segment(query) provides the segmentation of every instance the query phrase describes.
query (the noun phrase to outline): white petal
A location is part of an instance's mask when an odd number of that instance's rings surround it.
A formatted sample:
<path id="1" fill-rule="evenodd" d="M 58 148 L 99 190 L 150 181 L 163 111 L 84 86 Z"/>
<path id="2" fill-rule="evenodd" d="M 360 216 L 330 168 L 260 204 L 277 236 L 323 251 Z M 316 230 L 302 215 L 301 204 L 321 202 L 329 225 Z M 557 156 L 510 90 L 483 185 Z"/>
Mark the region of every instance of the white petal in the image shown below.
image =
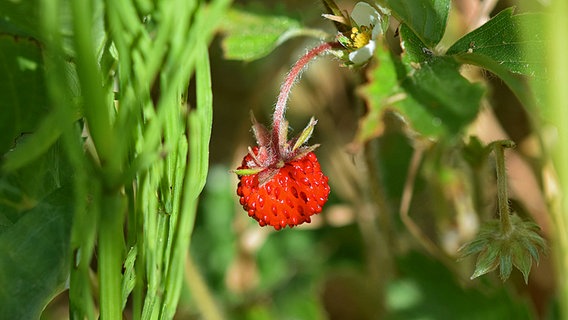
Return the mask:
<path id="1" fill-rule="evenodd" d="M 371 26 L 371 25 L 375 26 L 380 24 L 380 16 L 378 12 L 372 6 L 365 2 L 358 2 L 355 6 L 351 13 L 351 17 L 355 22 L 359 26 Z"/>
<path id="2" fill-rule="evenodd" d="M 376 39 L 382 32 L 382 28 L 381 23 L 377 23 L 373 28 L 371 36 L 371 39 Z"/>
<path id="3" fill-rule="evenodd" d="M 356 65 L 364 64 L 366 62 L 373 56 L 376 46 L 376 45 L 375 41 L 371 40 L 368 44 L 354 51 L 349 54 L 349 60 L 355 64 Z"/>

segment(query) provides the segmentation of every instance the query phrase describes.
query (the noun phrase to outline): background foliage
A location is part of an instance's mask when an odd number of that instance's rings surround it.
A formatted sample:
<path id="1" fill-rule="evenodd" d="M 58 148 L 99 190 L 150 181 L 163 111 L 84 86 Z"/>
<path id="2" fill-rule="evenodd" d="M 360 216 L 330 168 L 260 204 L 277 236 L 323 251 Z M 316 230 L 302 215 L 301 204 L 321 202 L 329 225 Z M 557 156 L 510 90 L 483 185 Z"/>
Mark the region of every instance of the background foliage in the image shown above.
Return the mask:
<path id="1" fill-rule="evenodd" d="M 332 189 L 328 204 L 311 224 L 276 232 L 259 226 L 243 212 L 235 197 L 236 177 L 228 171 L 237 166 L 251 143 L 249 109 L 267 124 L 283 76 L 298 57 L 322 41 L 334 41 L 335 25 L 321 17 L 327 6 L 304 1 L 95 1 L 0 1 L 0 111 L 0 168 L 0 319 L 96 319 L 171 319 L 225 319 L 446 319 L 458 315 L 462 319 L 555 319 L 567 315 L 565 217 L 567 204 L 557 186 L 566 184 L 564 126 L 568 67 L 562 54 L 566 2 L 447 0 L 379 1 L 393 13 L 389 29 L 381 38 L 373 60 L 362 68 L 348 68 L 330 54 L 312 63 L 294 90 L 287 115 L 293 128 L 299 128 L 312 114 L 320 121 L 312 139 L 321 145 L 317 152 Z M 476 256 L 458 260 L 458 248 L 474 238 L 481 226 L 497 216 L 496 161 L 486 147 L 494 140 L 512 139 L 518 147 L 505 153 L 511 209 L 523 220 L 538 224 L 551 249 L 532 268 L 527 285 L 517 269 L 505 283 L 493 272 L 471 280 L 476 268 Z M 338 7 L 349 12 L 356 2 L 339 0 Z"/>

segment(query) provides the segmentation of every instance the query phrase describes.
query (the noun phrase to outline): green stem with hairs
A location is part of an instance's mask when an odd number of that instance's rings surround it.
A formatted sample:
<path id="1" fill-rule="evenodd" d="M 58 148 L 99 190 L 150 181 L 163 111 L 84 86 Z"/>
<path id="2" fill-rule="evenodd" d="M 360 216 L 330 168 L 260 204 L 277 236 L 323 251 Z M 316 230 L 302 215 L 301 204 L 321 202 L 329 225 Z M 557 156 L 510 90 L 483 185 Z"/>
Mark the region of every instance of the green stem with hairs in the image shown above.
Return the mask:
<path id="1" fill-rule="evenodd" d="M 504 154 L 505 148 L 515 148 L 515 143 L 509 140 L 500 140 L 492 143 L 492 145 L 496 160 L 497 187 L 498 195 L 498 209 L 500 220 L 501 230 L 503 234 L 509 234 L 513 228 L 510 218 L 510 213 L 508 195 L 507 173 L 506 172 L 505 158 Z"/>
<path id="2" fill-rule="evenodd" d="M 321 44 L 310 50 L 297 61 L 290 71 L 281 87 L 274 112 L 272 128 L 273 132 L 274 145 L 279 146 L 286 141 L 279 141 L 286 136 L 282 132 L 286 130 L 287 126 L 285 118 L 285 113 L 287 104 L 292 87 L 297 80 L 308 63 L 312 61 L 321 54 L 322 54 L 334 48 L 339 46 L 339 43 L 330 43 L 326 42 Z M 276 148 L 277 152 L 280 152 L 280 148 Z"/>

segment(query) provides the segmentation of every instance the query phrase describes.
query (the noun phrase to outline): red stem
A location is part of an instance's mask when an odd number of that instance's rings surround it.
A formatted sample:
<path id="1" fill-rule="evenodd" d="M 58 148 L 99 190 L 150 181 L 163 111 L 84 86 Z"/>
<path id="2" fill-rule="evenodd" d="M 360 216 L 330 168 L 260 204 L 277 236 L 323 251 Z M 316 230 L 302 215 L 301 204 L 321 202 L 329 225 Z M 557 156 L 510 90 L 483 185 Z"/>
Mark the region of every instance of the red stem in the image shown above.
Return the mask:
<path id="1" fill-rule="evenodd" d="M 302 71 L 308 63 L 322 53 L 339 45 L 340 44 L 335 42 L 331 43 L 326 42 L 319 45 L 309 51 L 297 61 L 290 71 L 281 87 L 279 96 L 276 105 L 273 118 L 273 141 L 278 152 L 280 152 L 280 143 L 279 139 L 280 135 L 281 127 L 284 122 L 284 117 L 287 103 L 291 89 L 297 78 L 298 78 Z"/>

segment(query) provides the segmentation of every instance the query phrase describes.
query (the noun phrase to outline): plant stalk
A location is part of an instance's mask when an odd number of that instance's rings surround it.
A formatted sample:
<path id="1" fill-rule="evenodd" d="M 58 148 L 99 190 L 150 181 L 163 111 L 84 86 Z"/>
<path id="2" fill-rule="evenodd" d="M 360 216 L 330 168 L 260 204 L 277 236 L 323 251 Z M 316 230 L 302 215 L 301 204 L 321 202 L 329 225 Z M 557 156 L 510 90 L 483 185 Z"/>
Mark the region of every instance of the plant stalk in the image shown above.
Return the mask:
<path id="1" fill-rule="evenodd" d="M 121 301 L 122 301 L 121 290 L 122 276 L 121 272 L 122 268 L 124 240 L 123 237 L 123 222 L 124 212 L 126 205 L 125 199 L 119 194 L 103 195 L 101 200 L 102 206 L 100 215 L 101 219 L 99 233 L 99 258 L 98 262 L 100 295 L 100 315 L 102 320 L 122 318 Z"/>
<path id="2" fill-rule="evenodd" d="M 568 20 L 565 16 L 568 11 L 568 1 L 562 0 L 551 0 L 549 8 L 549 14 L 546 20 L 548 37 L 546 42 L 547 48 L 547 61 L 548 79 L 554 79 L 546 84 L 548 102 L 545 106 L 551 108 L 550 121 L 555 127 L 557 131 L 557 140 L 553 149 L 555 169 L 558 173 L 560 191 L 554 191 L 553 206 L 551 211 L 554 231 L 552 243 L 554 252 L 558 292 L 559 318 L 564 319 L 568 318 L 568 277 L 566 273 L 568 269 L 568 198 L 566 192 L 568 188 L 568 127 L 565 122 L 568 117 L 568 91 L 566 87 L 568 80 L 568 59 L 565 58 L 568 51 L 568 43 L 565 38 L 568 25 Z"/>
<path id="3" fill-rule="evenodd" d="M 512 224 L 510 220 L 510 213 L 508 193 L 507 177 L 504 152 L 506 148 L 511 148 L 515 147 L 514 141 L 506 140 L 502 140 L 493 142 L 493 147 L 496 160 L 497 189 L 498 193 L 498 210 L 500 218 L 500 223 L 502 234 L 509 234 L 512 230 Z"/>
<path id="4" fill-rule="evenodd" d="M 280 146 L 283 141 L 280 141 L 281 135 L 281 131 L 287 128 L 282 128 L 283 125 L 287 126 L 285 119 L 284 120 L 286 107 L 292 87 L 303 71 L 307 64 L 321 54 L 331 49 L 336 47 L 339 43 L 326 42 L 317 46 L 309 51 L 297 61 L 288 74 L 283 84 L 282 84 L 275 108 L 273 119 L 273 142 L 275 146 Z M 279 147 L 275 149 L 279 151 Z"/>

